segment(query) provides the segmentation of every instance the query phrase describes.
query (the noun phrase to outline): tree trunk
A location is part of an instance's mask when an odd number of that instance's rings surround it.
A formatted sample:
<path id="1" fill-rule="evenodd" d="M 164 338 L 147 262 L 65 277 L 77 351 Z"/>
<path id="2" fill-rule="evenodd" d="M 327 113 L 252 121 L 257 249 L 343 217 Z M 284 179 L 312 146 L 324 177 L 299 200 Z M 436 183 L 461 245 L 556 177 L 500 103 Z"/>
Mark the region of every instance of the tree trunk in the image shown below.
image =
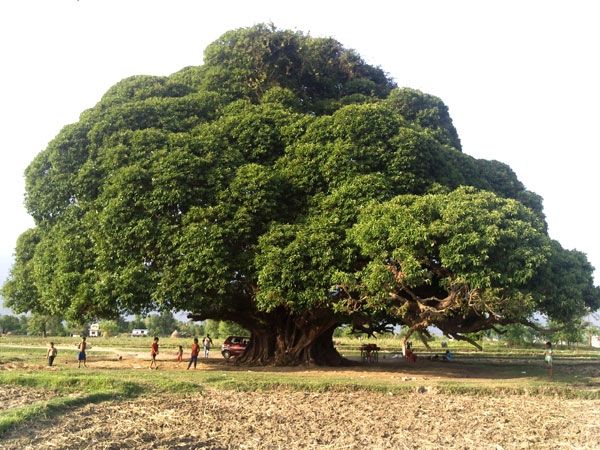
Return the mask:
<path id="1" fill-rule="evenodd" d="M 237 364 L 272 364 L 282 366 L 291 366 L 303 364 L 329 365 L 336 366 L 350 363 L 338 353 L 333 344 L 333 333 L 338 323 L 332 320 L 322 321 L 319 325 L 307 321 L 302 318 L 293 318 L 289 316 L 275 321 L 266 329 L 251 329 L 251 341 L 244 354 L 237 359 Z"/>
<path id="2" fill-rule="evenodd" d="M 340 355 L 336 348 L 334 347 L 333 334 L 338 325 L 336 324 L 319 336 L 311 348 L 311 353 L 318 365 L 338 366 L 349 365 L 351 362 Z"/>
<path id="3" fill-rule="evenodd" d="M 236 364 L 249 364 L 262 365 L 271 363 L 273 359 L 275 344 L 275 333 L 269 330 L 261 329 L 255 329 L 251 331 L 250 342 L 245 351 L 245 352 L 236 359 Z"/>
<path id="4" fill-rule="evenodd" d="M 305 314 L 293 315 L 283 308 L 267 313 L 246 312 L 246 314 L 236 315 L 229 314 L 223 317 L 205 316 L 199 313 L 189 313 L 188 318 L 195 320 L 203 320 L 209 318 L 216 320 L 232 320 L 251 332 L 250 342 L 243 354 L 236 358 L 236 364 L 249 365 L 264 365 L 271 364 L 285 366 L 304 364 L 329 365 L 333 366 L 348 365 L 352 363 L 340 355 L 335 348 L 333 342 L 333 333 L 339 323 L 328 310 L 314 310 Z"/>

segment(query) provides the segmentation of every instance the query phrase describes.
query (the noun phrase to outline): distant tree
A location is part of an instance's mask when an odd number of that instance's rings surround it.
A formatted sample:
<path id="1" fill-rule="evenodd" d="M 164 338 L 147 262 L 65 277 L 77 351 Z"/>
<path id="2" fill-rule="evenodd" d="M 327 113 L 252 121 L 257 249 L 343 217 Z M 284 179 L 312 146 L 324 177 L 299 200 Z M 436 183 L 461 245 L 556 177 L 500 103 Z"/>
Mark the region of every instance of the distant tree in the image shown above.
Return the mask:
<path id="1" fill-rule="evenodd" d="M 25 315 L 20 315 L 19 318 L 20 327 L 18 333 L 22 335 L 26 335 L 27 334 L 29 317 Z"/>
<path id="2" fill-rule="evenodd" d="M 100 330 L 103 337 L 112 337 L 118 335 L 120 330 L 119 323 L 115 320 L 102 320 L 99 324 Z"/>
<path id="3" fill-rule="evenodd" d="M 64 336 L 66 333 L 65 329 L 62 323 L 62 319 L 55 316 L 47 316 L 40 314 L 32 314 L 28 321 L 27 328 L 28 326 L 28 334 L 35 335 L 39 335 L 44 337 L 49 336 Z"/>
<path id="4" fill-rule="evenodd" d="M 585 336 L 586 324 L 581 320 L 578 321 L 562 324 L 551 321 L 549 327 L 557 329 L 552 334 L 548 335 L 549 340 L 553 341 L 554 343 L 566 345 L 570 347 L 574 344 L 581 344 L 585 342 Z"/>
<path id="5" fill-rule="evenodd" d="M 227 321 L 220 321 L 218 324 L 218 338 L 224 338 L 231 335 L 244 336 L 250 335 L 248 331 L 239 325 L 233 322 Z"/>
<path id="6" fill-rule="evenodd" d="M 28 317 L 29 316 L 23 315 L 18 316 L 14 315 L 5 315 L 0 318 L 0 329 L 2 329 L 4 333 L 9 332 L 13 334 L 22 335 L 27 335 Z"/>
<path id="7" fill-rule="evenodd" d="M 118 333 L 127 333 L 131 331 L 129 325 L 130 325 L 128 321 L 122 316 L 120 316 L 114 321 L 117 323 L 118 329 Z"/>
<path id="8" fill-rule="evenodd" d="M 334 338 L 343 337 L 347 337 L 352 335 L 352 330 L 350 326 L 346 325 L 342 325 L 338 327 L 334 330 L 333 336 Z"/>
<path id="9" fill-rule="evenodd" d="M 22 322 L 18 316 L 8 315 L 0 315 L 0 333 L 7 333 L 9 332 L 15 334 L 21 334 L 22 328 Z"/>
<path id="10" fill-rule="evenodd" d="M 219 331 L 219 321 L 212 320 L 208 319 L 209 320 L 204 321 L 204 332 L 214 338 L 220 338 Z"/>
<path id="11" fill-rule="evenodd" d="M 135 315 L 133 320 L 129 322 L 128 323 L 128 331 L 131 331 L 130 332 L 134 329 L 145 329 L 146 327 L 146 323 L 144 319 L 141 315 Z"/>
<path id="12" fill-rule="evenodd" d="M 171 312 L 167 311 L 163 311 L 156 315 L 150 315 L 145 319 L 146 327 L 149 331 L 151 335 L 156 336 L 169 336 L 172 332 L 176 330 L 178 323 Z"/>
<path id="13" fill-rule="evenodd" d="M 81 323 L 77 321 L 71 321 L 67 320 L 65 328 L 67 334 L 77 336 L 87 336 L 89 333 L 89 324 L 85 323 Z"/>
<path id="14" fill-rule="evenodd" d="M 196 337 L 205 335 L 205 329 L 203 324 L 197 323 L 193 321 L 189 321 L 187 322 L 180 322 L 179 329 L 181 332 L 189 336 Z"/>
<path id="15" fill-rule="evenodd" d="M 595 336 L 600 336 L 600 326 L 596 325 L 591 322 L 587 321 L 584 323 L 584 327 L 583 332 L 585 341 L 584 341 L 586 344 L 591 346 L 592 342 L 592 337 Z"/>
<path id="16" fill-rule="evenodd" d="M 501 327 L 500 328 L 501 334 L 497 334 L 498 340 L 505 342 L 509 345 L 514 347 L 531 345 L 536 341 L 542 340 L 543 338 L 536 330 L 523 324 L 513 324 Z"/>

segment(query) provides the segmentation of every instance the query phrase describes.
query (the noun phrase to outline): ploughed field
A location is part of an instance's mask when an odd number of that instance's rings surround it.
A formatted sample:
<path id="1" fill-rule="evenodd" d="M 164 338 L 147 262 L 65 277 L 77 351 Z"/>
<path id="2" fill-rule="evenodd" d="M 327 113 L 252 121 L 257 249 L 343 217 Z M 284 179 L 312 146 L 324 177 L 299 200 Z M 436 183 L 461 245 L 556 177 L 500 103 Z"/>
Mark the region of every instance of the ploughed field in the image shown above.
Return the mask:
<path id="1" fill-rule="evenodd" d="M 149 395 L 129 400 L 84 405 L 54 417 L 45 417 L 17 428 L 4 435 L 0 445 L 1 449 L 81 449 L 266 448 L 400 448 L 583 448 L 596 449 L 600 447 L 599 400 L 573 400 L 543 396 L 502 395 L 497 397 L 441 394 L 430 392 L 391 395 L 377 392 L 300 392 L 284 390 L 251 392 L 207 389 L 203 392 L 177 395 Z M 30 394 L 25 388 L 19 395 L 30 399 Z"/>
<path id="2" fill-rule="evenodd" d="M 185 371 L 186 364 L 177 364 L 169 351 L 162 352 L 158 370 L 149 370 L 148 352 L 98 345 L 94 346 L 87 369 L 77 369 L 72 352 L 61 349 L 54 368 L 46 368 L 43 363 L 44 349 L 19 345 L 0 344 L 0 449 L 245 449 L 293 449 L 516 448 L 600 448 L 600 361 L 595 353 L 558 358 L 552 383 L 548 381 L 539 357 L 523 355 L 459 354 L 457 362 L 447 363 L 420 358 L 415 365 L 389 354 L 378 363 L 342 368 L 296 367 L 290 368 L 239 367 L 223 361 L 215 351 L 209 360 L 202 360 L 196 371 Z"/>

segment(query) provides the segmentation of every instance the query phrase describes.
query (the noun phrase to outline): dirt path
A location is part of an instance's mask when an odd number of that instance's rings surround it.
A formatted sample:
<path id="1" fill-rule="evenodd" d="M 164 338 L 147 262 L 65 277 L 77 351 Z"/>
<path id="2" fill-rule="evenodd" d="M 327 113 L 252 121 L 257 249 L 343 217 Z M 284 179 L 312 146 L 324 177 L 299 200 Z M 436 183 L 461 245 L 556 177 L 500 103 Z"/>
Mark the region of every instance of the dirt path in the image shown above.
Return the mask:
<path id="1" fill-rule="evenodd" d="M 187 396 L 166 396 L 84 406 L 54 419 L 43 419 L 10 432 L 0 442 L 0 449 L 181 449 L 402 449 L 409 448 L 430 449 L 487 448 L 491 449 L 558 448 L 600 449 L 600 422 L 597 418 L 600 401 L 565 400 L 546 397 L 509 396 L 495 398 L 426 394 L 391 395 L 363 392 L 350 393 L 240 392 L 208 390 L 202 394 L 191 394 Z"/>

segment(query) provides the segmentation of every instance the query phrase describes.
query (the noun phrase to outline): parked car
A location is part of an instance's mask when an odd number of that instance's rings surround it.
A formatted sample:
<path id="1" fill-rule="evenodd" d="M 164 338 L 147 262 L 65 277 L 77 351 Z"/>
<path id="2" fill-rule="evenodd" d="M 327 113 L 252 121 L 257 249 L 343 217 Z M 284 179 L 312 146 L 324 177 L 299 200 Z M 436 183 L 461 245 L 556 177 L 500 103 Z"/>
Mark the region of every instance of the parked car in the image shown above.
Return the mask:
<path id="1" fill-rule="evenodd" d="M 229 359 L 233 357 L 237 357 L 243 353 L 248 345 L 250 338 L 241 336 L 230 336 L 225 339 L 223 345 L 222 343 L 221 353 L 225 359 Z"/>

